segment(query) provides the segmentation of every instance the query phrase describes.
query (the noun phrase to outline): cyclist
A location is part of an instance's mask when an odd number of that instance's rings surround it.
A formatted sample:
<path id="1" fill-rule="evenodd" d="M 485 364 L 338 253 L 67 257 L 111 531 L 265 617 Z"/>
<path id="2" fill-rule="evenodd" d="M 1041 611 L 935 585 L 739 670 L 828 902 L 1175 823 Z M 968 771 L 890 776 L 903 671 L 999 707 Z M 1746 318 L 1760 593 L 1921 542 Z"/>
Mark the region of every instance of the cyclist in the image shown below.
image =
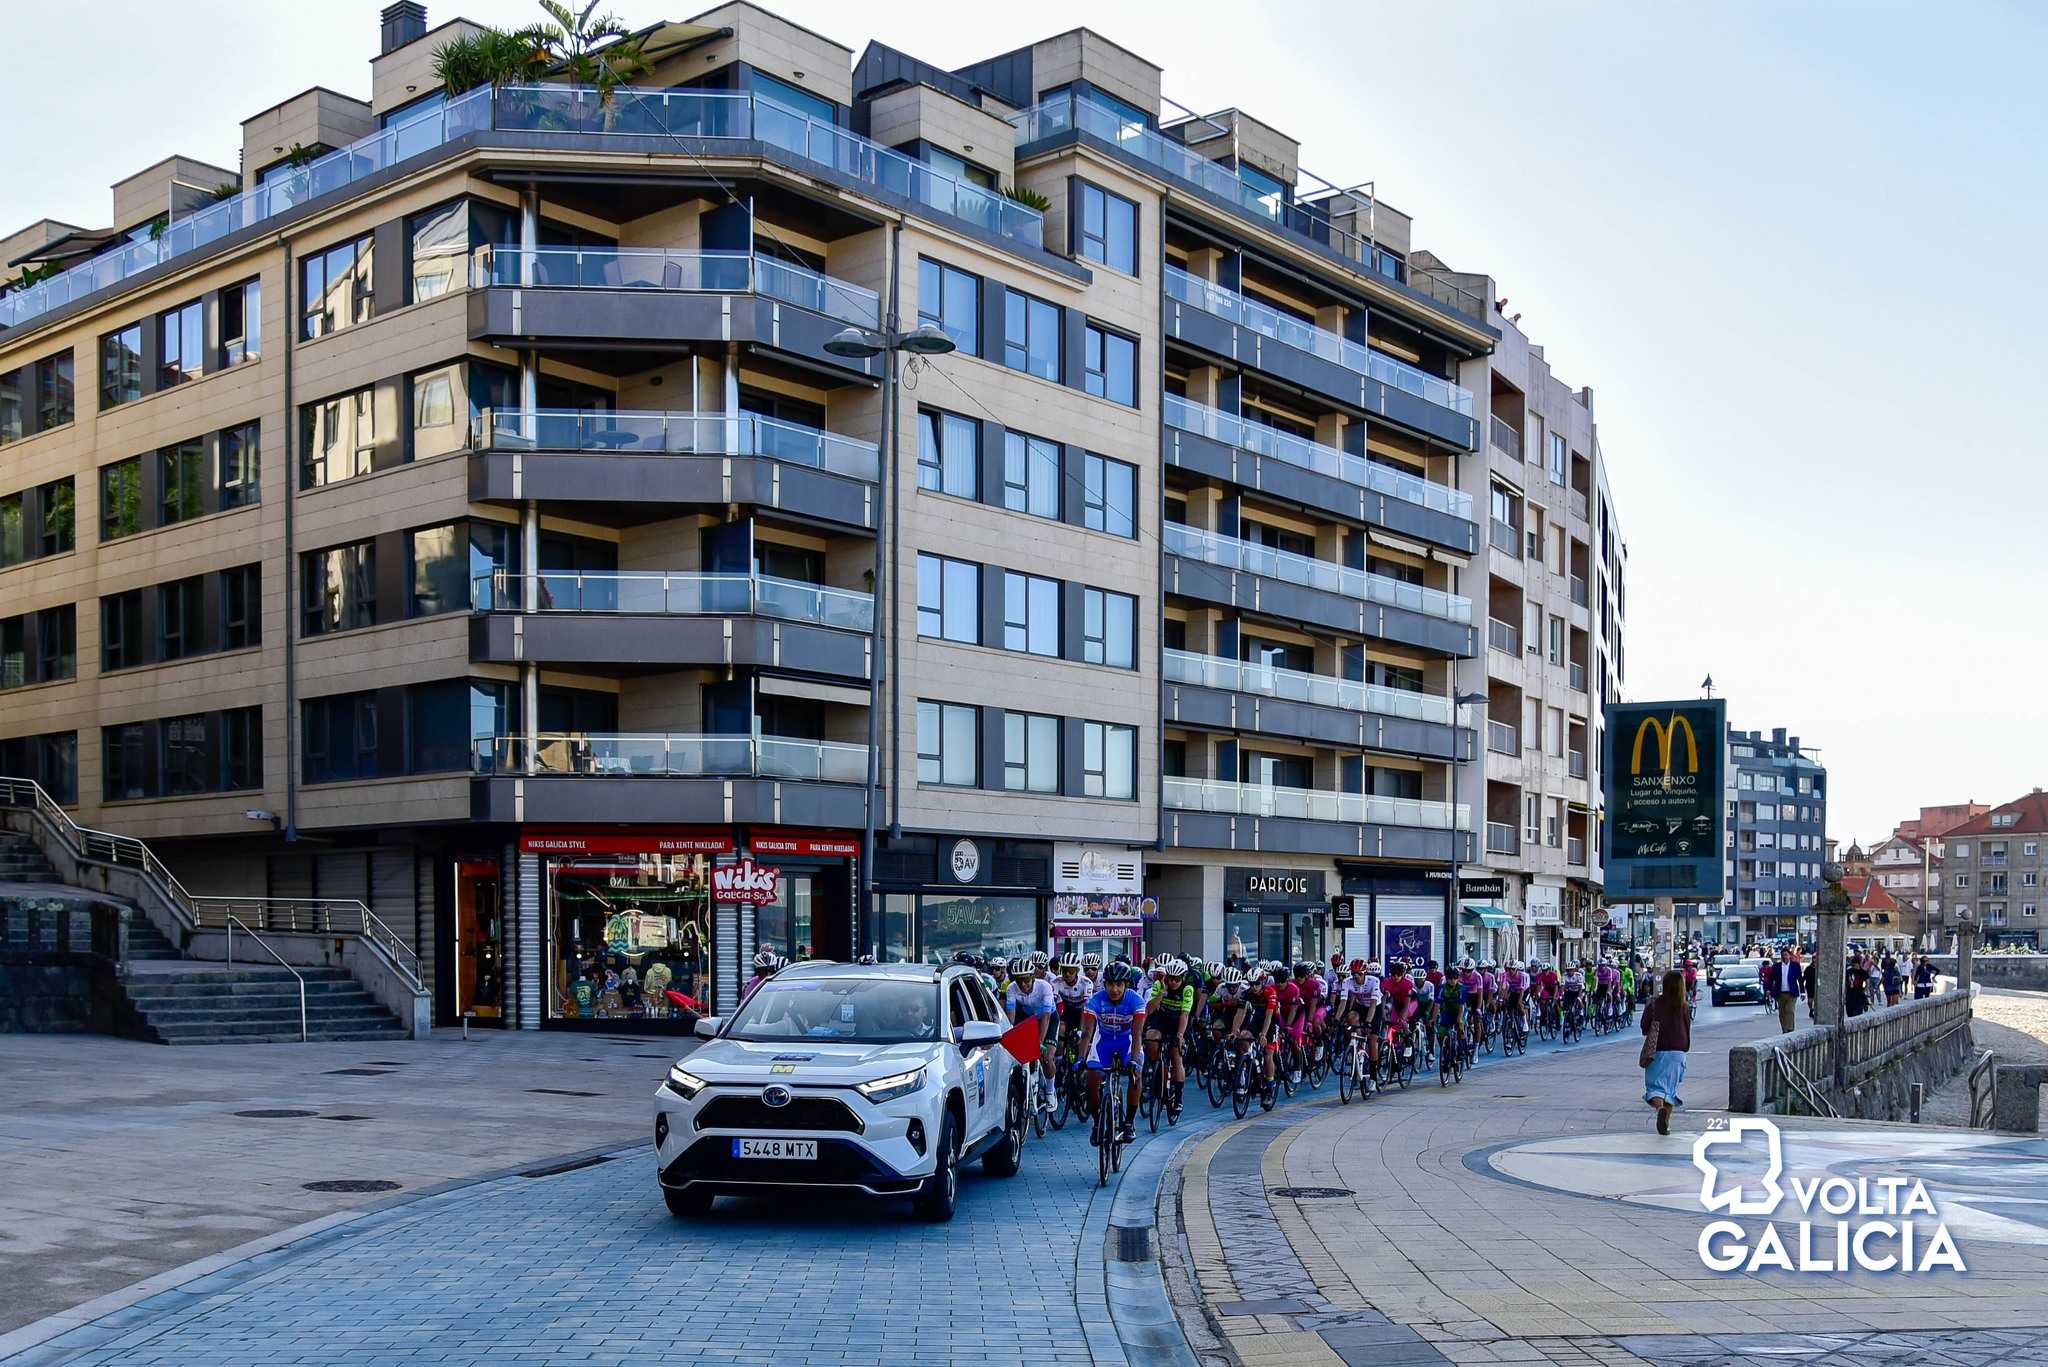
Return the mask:
<path id="1" fill-rule="evenodd" d="M 1303 998 L 1302 1018 L 1305 1038 L 1304 1059 L 1323 1038 L 1329 1008 L 1334 999 L 1318 964 L 1305 960 L 1295 964 L 1296 985 Z"/>
<path id="2" fill-rule="evenodd" d="M 1547 961 L 1536 961 L 1533 982 L 1540 1021 L 1547 1020 L 1556 1006 L 1561 990 L 1561 984 L 1555 967 Z"/>
<path id="3" fill-rule="evenodd" d="M 759 987 L 782 966 L 782 962 L 772 948 L 761 948 L 752 961 L 753 976 L 743 986 L 738 1000 L 743 1005 Z"/>
<path id="4" fill-rule="evenodd" d="M 1277 1025 L 1274 1035 L 1276 1051 L 1281 1047 L 1281 1033 L 1299 1049 L 1301 1042 L 1304 1004 L 1302 992 L 1288 966 L 1284 964 L 1274 964 L 1270 969 L 1279 1010 Z M 1299 1068 L 1289 1067 L 1289 1078 L 1298 1084 L 1300 1073 Z"/>
<path id="5" fill-rule="evenodd" d="M 986 959 L 986 976 L 991 980 L 990 985 L 995 996 L 1001 1000 L 1008 989 L 1010 962 L 1005 956 L 997 955 Z"/>
<path id="6" fill-rule="evenodd" d="M 1278 1035 L 1276 1028 L 1280 1011 L 1279 999 L 1269 970 L 1262 966 L 1254 970 L 1244 994 L 1244 1004 L 1239 1019 L 1237 1038 L 1258 1049 L 1263 1058 L 1262 1077 L 1268 1085 L 1277 1077 Z"/>
<path id="7" fill-rule="evenodd" d="M 1029 1019 L 1037 1021 L 1040 1033 L 1040 1074 L 1050 1094 L 1053 1085 L 1049 1080 L 1054 1077 L 1053 1056 L 1055 1037 L 1053 1028 L 1060 1018 L 1058 998 L 1051 984 L 1040 975 L 1042 970 L 1038 955 L 1034 954 L 1020 961 L 1017 973 L 1006 990 L 1005 1004 L 1014 1025 Z"/>
<path id="8" fill-rule="evenodd" d="M 1528 1029 L 1530 977 L 1519 962 L 1511 959 L 1507 963 L 1501 979 L 1503 998 L 1503 1007 L 1508 1019 L 1518 1020 L 1525 1037 Z"/>
<path id="9" fill-rule="evenodd" d="M 1622 1020 L 1626 1023 L 1632 1020 L 1635 1006 L 1636 984 L 1635 956 L 1631 954 L 1622 959 L 1619 971 L 1619 986 L 1621 997 Z"/>
<path id="10" fill-rule="evenodd" d="M 1462 959 L 1457 976 L 1460 1025 L 1464 1042 L 1475 1049 L 1480 1036 L 1476 1032 L 1483 1028 L 1485 1005 L 1482 989 L 1484 981 L 1473 958 L 1469 956 Z"/>
<path id="11" fill-rule="evenodd" d="M 1188 964 L 1176 957 L 1168 956 L 1155 961 L 1157 979 L 1151 987 L 1146 1009 L 1145 1051 L 1148 1062 L 1159 1058 L 1163 1050 L 1171 1057 L 1168 1075 L 1175 1096 L 1185 1082 L 1186 1030 L 1192 1020 L 1197 992 L 1188 975 Z"/>
<path id="12" fill-rule="evenodd" d="M 1345 1020 L 1354 1024 L 1364 1035 L 1368 1060 L 1371 1066 L 1367 1080 L 1368 1092 L 1373 1077 L 1377 1076 L 1384 995 L 1377 964 L 1363 959 L 1353 959 L 1350 965 L 1351 975 L 1345 984 Z"/>
<path id="13" fill-rule="evenodd" d="M 1620 976 L 1611 955 L 1603 955 L 1595 971 L 1596 1003 L 1599 1012 L 1603 1019 L 1613 1021 L 1619 1019 L 1619 988 Z"/>
<path id="14" fill-rule="evenodd" d="M 1688 957 L 1682 966 L 1688 1008 L 1695 1004 L 1697 996 L 1698 966 L 1695 959 Z"/>
<path id="15" fill-rule="evenodd" d="M 1104 973 L 1104 986 L 1091 997 L 1084 1010 L 1082 1047 L 1087 1066 L 1091 1110 L 1099 1115 L 1103 1073 L 1118 1061 L 1132 1062 L 1134 1034 L 1142 1029 L 1146 1011 L 1145 999 L 1131 986 L 1136 973 L 1127 962 L 1111 963 Z M 1125 1143 L 1135 1139 L 1135 1120 L 1138 1104 L 1139 1074 L 1134 1067 L 1128 1081 L 1122 1138 Z"/>
<path id="16" fill-rule="evenodd" d="M 1437 1033 L 1444 1051 L 1460 1049 L 1463 1041 L 1466 988 L 1462 974 L 1446 973 L 1437 992 Z"/>
<path id="17" fill-rule="evenodd" d="M 1388 974 L 1382 983 L 1387 1005 L 1387 1035 L 1390 1043 L 1397 1043 L 1403 1033 L 1409 1031 L 1421 1007 L 1417 982 L 1409 974 L 1406 961 L 1394 960 L 1388 965 Z"/>

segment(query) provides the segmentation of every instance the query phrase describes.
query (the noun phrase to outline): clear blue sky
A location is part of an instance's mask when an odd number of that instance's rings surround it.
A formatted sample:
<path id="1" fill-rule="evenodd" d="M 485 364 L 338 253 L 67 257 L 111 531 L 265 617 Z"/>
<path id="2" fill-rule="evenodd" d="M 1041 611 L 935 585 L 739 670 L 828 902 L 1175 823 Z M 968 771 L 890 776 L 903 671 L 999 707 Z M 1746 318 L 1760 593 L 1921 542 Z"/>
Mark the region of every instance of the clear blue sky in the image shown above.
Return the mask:
<path id="1" fill-rule="evenodd" d="M 960 4 L 784 0 L 769 7 L 857 49 L 871 36 L 951 67 L 1084 23 L 1165 67 L 1167 95 L 1197 109 L 1235 105 L 1303 140 L 1305 165 L 1334 181 L 1376 180 L 1381 197 L 1416 217 L 1416 240 L 1462 269 L 1490 272 L 1566 381 L 1592 385 L 1631 563 L 1628 696 L 1691 696 L 1710 670 L 1737 726 L 1786 726 L 1819 747 L 1832 773 L 1831 833 L 1871 839 L 1924 803 L 2008 799 L 2048 779 L 2048 629 L 2038 557 L 2048 520 L 2040 378 L 2048 366 L 2031 290 L 2043 229 L 2048 9 L 2021 4 L 1266 3 Z M 82 60 L 74 19 L 13 25 L 0 122 L 22 134 L 0 143 L 0 232 L 44 215 L 104 223 L 110 182 L 174 151 L 234 164 L 241 119 L 316 82 L 366 96 L 381 0 L 188 0 L 92 2 L 90 59 Z M 429 0 L 430 21 L 525 22 L 538 14 L 525 0 Z M 628 23 L 686 17 L 701 6 L 620 0 Z"/>

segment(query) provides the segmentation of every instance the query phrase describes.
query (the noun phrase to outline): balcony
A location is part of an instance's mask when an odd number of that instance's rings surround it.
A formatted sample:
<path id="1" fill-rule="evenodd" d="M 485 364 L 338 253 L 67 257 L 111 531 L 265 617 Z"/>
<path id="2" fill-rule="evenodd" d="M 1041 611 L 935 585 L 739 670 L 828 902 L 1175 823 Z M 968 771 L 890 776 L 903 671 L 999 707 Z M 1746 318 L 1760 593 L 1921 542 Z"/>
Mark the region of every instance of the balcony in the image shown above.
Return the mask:
<path id="1" fill-rule="evenodd" d="M 1567 767 L 1569 776 L 1576 779 L 1585 779 L 1587 772 L 1587 760 L 1585 752 L 1578 750 L 1570 750 L 1567 755 L 1568 762 Z"/>
<path id="2" fill-rule="evenodd" d="M 869 749 L 865 745 L 738 735 L 543 733 L 532 738 L 507 736 L 477 743 L 475 772 L 485 776 L 526 775 L 622 776 L 667 778 L 760 777 L 796 781 L 865 784 Z"/>
<path id="3" fill-rule="evenodd" d="M 1492 416 L 1489 425 L 1489 438 L 1493 446 L 1517 461 L 1523 460 L 1522 436 L 1518 428 L 1497 416 Z"/>
<path id="4" fill-rule="evenodd" d="M 474 601 L 479 612 L 546 613 L 598 613 L 668 616 L 756 616 L 863 633 L 873 629 L 873 599 L 871 594 L 762 575 L 688 572 L 543 572 L 521 575 L 500 571 L 474 579 Z"/>
<path id="5" fill-rule="evenodd" d="M 749 252 L 609 247 L 529 249 L 488 244 L 477 249 L 472 261 L 471 288 L 508 287 L 759 295 L 871 331 L 879 327 L 879 298 L 872 290 L 783 261 Z"/>
<path id="6" fill-rule="evenodd" d="M 757 456 L 870 483 L 879 480 L 879 452 L 875 444 L 789 422 L 747 413 L 710 413 L 553 409 L 482 411 L 474 421 L 473 448 L 482 451 L 535 451 L 670 456 Z"/>
<path id="7" fill-rule="evenodd" d="M 1566 855 L 1568 864 L 1575 866 L 1582 866 L 1586 864 L 1586 843 L 1583 837 L 1568 837 L 1566 841 Z"/>
<path id="8" fill-rule="evenodd" d="M 1487 854 L 1515 855 L 1519 853 L 1520 845 L 1519 834 L 1514 824 L 1488 821 L 1485 827 L 1485 850 Z"/>
<path id="9" fill-rule="evenodd" d="M 1209 283 L 1170 263 L 1165 269 L 1164 290 L 1171 299 L 1421 399 L 1471 420 L 1475 414 L 1472 393 L 1452 382 L 1220 286 Z"/>
<path id="10" fill-rule="evenodd" d="M 1589 502 L 1587 494 L 1577 489 L 1571 489 L 1569 496 L 1569 507 L 1572 514 L 1583 521 L 1589 519 Z"/>
<path id="11" fill-rule="evenodd" d="M 1577 662 L 1571 662 L 1568 667 L 1569 684 L 1572 690 L 1582 693 L 1586 691 L 1587 681 L 1586 666 Z"/>
<path id="12" fill-rule="evenodd" d="M 1488 539 L 1491 546 L 1504 554 L 1517 559 L 1522 558 L 1522 539 L 1519 530 L 1509 523 L 1495 517 L 1490 519 Z"/>
<path id="13" fill-rule="evenodd" d="M 1325 561 L 1170 522 L 1165 524 L 1163 542 L 1167 552 L 1181 557 L 1455 623 L 1471 624 L 1473 606 L 1468 598 Z"/>
<path id="14" fill-rule="evenodd" d="M 768 736 L 727 735 L 545 733 L 480 739 L 475 745 L 471 808 L 473 820 L 634 823 L 748 821 L 854 828 L 865 821 L 868 748 L 862 745 Z"/>
<path id="15" fill-rule="evenodd" d="M 1490 752 L 1517 757 L 1522 753 L 1517 728 L 1507 723 L 1491 720 L 1487 721 L 1487 747 Z"/>
<path id="16" fill-rule="evenodd" d="M 1485 317 L 1486 301 L 1474 292 L 1442 278 L 1404 281 L 1405 267 L 1370 241 L 1335 225 L 1319 202 L 1281 199 L 1246 184 L 1235 171 L 1147 125 L 1130 122 L 1119 113 L 1072 94 L 1058 94 L 1010 116 L 1020 148 L 1065 135 L 1081 133 L 1117 153 L 1191 187 L 1259 226 L 1283 232 L 1322 254 L 1336 258 L 1354 270 L 1394 283 L 1404 291 L 1477 321 Z"/>
<path id="17" fill-rule="evenodd" d="M 1519 630 L 1515 625 L 1495 619 L 1488 618 L 1488 644 L 1491 649 L 1502 652 L 1519 659 L 1521 651 Z"/>
<path id="18" fill-rule="evenodd" d="M 1282 787 L 1226 781 L 1168 777 L 1164 781 L 1164 803 L 1169 809 L 1317 821 L 1408 827 L 1429 830 L 1469 830 L 1470 808 L 1465 804 Z"/>
<path id="19" fill-rule="evenodd" d="M 1222 689 L 1448 726 L 1453 723 L 1453 703 L 1449 698 L 1169 648 L 1163 652 L 1163 672 L 1167 682 Z"/>
<path id="20" fill-rule="evenodd" d="M 1588 593 L 1587 584 L 1584 578 L 1575 574 L 1570 576 L 1569 585 L 1571 601 L 1578 606 L 1584 607 L 1588 605 Z"/>

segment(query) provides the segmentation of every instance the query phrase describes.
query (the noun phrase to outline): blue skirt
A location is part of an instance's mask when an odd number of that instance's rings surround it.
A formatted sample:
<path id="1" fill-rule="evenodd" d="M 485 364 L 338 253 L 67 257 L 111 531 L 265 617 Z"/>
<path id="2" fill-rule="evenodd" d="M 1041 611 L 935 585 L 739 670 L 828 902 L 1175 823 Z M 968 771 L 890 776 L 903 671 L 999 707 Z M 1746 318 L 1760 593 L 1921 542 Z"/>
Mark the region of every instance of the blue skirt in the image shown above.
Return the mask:
<path id="1" fill-rule="evenodd" d="M 1679 1090 L 1685 1076 L 1687 1056 L 1686 1052 L 1674 1050 L 1658 1051 L 1646 1072 L 1645 1102 L 1666 1101 L 1674 1108 L 1682 1107 Z"/>

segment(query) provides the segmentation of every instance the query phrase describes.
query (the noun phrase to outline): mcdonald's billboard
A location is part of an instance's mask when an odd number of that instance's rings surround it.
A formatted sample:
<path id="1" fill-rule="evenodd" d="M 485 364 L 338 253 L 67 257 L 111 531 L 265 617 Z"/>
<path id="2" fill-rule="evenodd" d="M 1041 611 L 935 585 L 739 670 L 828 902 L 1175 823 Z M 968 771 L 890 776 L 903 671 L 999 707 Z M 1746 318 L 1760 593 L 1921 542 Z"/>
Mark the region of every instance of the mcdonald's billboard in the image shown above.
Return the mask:
<path id="1" fill-rule="evenodd" d="M 1677 702 L 1612 704 L 1607 708 L 1603 750 L 1605 794 L 1604 888 L 1608 901 L 1647 900 L 1659 897 L 1720 902 L 1724 896 L 1725 794 L 1725 702 L 1716 698 Z"/>

